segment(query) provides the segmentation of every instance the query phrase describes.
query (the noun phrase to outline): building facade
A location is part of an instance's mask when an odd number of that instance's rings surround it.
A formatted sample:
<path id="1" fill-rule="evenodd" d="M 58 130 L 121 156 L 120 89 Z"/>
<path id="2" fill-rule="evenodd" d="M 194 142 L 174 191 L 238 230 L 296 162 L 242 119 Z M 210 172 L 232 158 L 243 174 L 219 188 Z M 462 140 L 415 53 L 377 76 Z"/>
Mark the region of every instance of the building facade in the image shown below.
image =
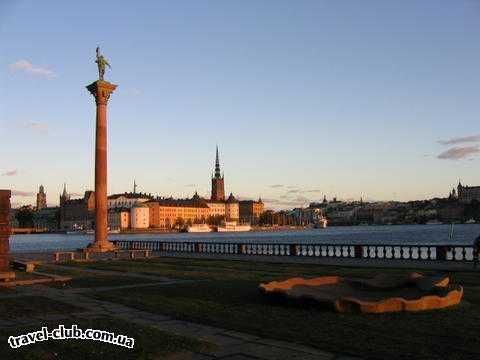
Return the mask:
<path id="1" fill-rule="evenodd" d="M 38 211 L 48 206 L 47 205 L 46 193 L 45 193 L 43 185 L 40 185 L 39 190 L 36 196 L 36 207 L 37 211 Z"/>
<path id="2" fill-rule="evenodd" d="M 108 196 L 107 202 L 107 206 L 109 209 L 114 208 L 131 208 L 136 205 L 146 202 L 150 200 L 153 200 L 153 196 L 150 194 L 132 192 L 128 193 L 126 192 L 122 194 L 115 194 Z"/>
<path id="3" fill-rule="evenodd" d="M 126 230 L 130 228 L 130 209 L 126 208 L 110 208 L 108 211 L 108 225 L 111 230 Z"/>
<path id="4" fill-rule="evenodd" d="M 471 203 L 473 200 L 480 201 L 480 186 L 463 186 L 460 181 L 457 187 L 457 195 L 459 202 L 464 203 Z"/>
<path id="5" fill-rule="evenodd" d="M 192 199 L 185 199 L 161 198 L 143 203 L 149 208 L 149 224 L 151 228 L 169 229 L 188 223 L 205 223 L 210 215 L 210 209 L 204 200 L 199 197 L 196 193 Z"/>
<path id="6" fill-rule="evenodd" d="M 34 227 L 38 229 L 50 231 L 55 231 L 59 229 L 60 223 L 60 211 L 59 207 L 44 207 L 39 210 L 35 211 L 33 219 Z"/>
<path id="7" fill-rule="evenodd" d="M 95 193 L 92 191 L 86 191 L 82 199 L 72 199 L 71 200 L 64 187 L 64 192 L 61 197 L 60 214 L 60 229 L 65 230 L 89 230 L 94 229 L 95 223 Z"/>
<path id="8" fill-rule="evenodd" d="M 243 200 L 239 202 L 239 218 L 241 222 L 245 223 L 249 223 L 253 225 L 257 225 L 259 221 L 261 214 L 265 211 L 264 204 L 260 197 L 258 201 L 250 200 Z"/>
<path id="9" fill-rule="evenodd" d="M 143 204 L 137 204 L 130 208 L 130 225 L 132 229 L 148 229 L 149 227 L 149 209 L 150 209 L 147 205 Z"/>

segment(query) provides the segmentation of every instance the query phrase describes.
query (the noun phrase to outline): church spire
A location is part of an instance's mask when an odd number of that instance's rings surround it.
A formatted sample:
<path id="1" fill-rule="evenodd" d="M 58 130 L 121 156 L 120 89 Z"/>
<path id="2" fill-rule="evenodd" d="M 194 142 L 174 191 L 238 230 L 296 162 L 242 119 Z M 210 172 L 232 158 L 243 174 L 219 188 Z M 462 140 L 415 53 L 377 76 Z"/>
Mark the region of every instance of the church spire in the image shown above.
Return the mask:
<path id="1" fill-rule="evenodd" d="M 216 147 L 216 154 L 215 171 L 215 178 L 219 179 L 220 178 L 221 178 L 220 164 L 219 160 L 219 156 L 218 145 Z"/>

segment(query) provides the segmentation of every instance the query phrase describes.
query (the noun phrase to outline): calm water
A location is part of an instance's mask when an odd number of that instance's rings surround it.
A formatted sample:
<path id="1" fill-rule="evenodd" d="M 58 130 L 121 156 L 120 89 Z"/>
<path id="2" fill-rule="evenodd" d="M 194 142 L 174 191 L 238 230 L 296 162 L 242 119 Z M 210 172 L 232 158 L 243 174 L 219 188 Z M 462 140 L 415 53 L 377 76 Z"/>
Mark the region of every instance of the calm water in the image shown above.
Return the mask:
<path id="1" fill-rule="evenodd" d="M 256 242 L 273 243 L 277 242 L 290 243 L 346 243 L 353 244 L 357 243 L 370 244 L 472 244 L 474 240 L 480 233 L 480 224 L 454 224 L 453 238 L 449 240 L 450 225 L 411 225 L 332 227 L 325 229 L 279 232 L 219 233 L 208 233 L 190 234 L 186 233 L 174 234 L 145 234 L 131 235 L 113 234 L 109 236 L 109 240 L 129 240 L 188 241 L 220 241 L 243 242 Z M 48 251 L 60 249 L 69 250 L 84 247 L 93 240 L 93 235 L 40 234 L 32 235 L 15 235 L 10 238 L 11 251 L 19 252 L 26 251 Z"/>

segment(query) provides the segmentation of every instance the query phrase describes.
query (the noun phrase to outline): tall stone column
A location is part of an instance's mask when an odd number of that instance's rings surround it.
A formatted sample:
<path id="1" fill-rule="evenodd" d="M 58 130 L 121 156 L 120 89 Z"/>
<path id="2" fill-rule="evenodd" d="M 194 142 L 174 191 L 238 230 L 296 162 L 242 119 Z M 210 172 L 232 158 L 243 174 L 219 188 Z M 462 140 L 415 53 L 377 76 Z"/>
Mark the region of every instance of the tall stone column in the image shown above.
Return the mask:
<path id="1" fill-rule="evenodd" d="M 9 219 L 10 217 L 10 204 L 11 190 L 0 190 L 0 281 L 7 281 L 15 278 L 15 274 L 10 268 L 9 242 L 10 230 L 11 232 Z"/>
<path id="2" fill-rule="evenodd" d="M 87 247 L 86 251 L 99 252 L 104 252 L 114 250 L 114 244 L 108 241 L 107 194 L 107 104 L 111 94 L 118 86 L 103 80 L 98 80 L 86 87 L 94 97 L 96 102 L 96 134 L 95 157 L 95 241 Z"/>

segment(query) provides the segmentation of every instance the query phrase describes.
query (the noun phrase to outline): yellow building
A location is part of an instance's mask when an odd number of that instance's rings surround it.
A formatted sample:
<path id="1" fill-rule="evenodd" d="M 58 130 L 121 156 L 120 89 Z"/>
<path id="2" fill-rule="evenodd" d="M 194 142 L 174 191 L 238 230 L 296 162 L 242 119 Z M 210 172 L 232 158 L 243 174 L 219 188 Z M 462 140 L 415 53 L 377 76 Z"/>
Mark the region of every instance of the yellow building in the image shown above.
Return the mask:
<path id="1" fill-rule="evenodd" d="M 192 199 L 172 199 L 174 198 L 152 200 L 143 204 L 150 208 L 149 217 L 150 227 L 157 228 L 168 229 L 180 224 L 181 223 L 205 223 L 210 215 L 210 209 L 205 202 L 196 193 Z"/>

